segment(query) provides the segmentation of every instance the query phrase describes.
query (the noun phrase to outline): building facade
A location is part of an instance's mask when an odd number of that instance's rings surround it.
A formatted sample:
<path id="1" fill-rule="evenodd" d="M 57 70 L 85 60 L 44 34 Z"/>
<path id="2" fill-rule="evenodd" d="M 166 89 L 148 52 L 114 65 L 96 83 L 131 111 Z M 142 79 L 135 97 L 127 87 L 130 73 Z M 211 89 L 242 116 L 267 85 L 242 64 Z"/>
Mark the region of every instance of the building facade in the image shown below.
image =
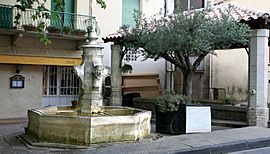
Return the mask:
<path id="1" fill-rule="evenodd" d="M 136 0 L 132 1 L 124 0 L 106 0 L 107 9 L 103 10 L 94 0 L 91 5 L 89 1 L 73 0 L 63 0 L 64 4 L 64 8 L 57 13 L 60 20 L 56 20 L 52 18 L 46 20 L 41 18 L 34 20 L 31 17 L 35 11 L 30 9 L 23 13 L 18 24 L 14 24 L 15 16 L 18 11 L 14 6 L 17 0 L 2 0 L 0 6 L 0 101 L 0 120 L 8 119 L 27 118 L 27 110 L 47 106 L 67 106 L 71 105 L 71 101 L 77 99 L 81 83 L 74 71 L 73 66 L 80 65 L 82 52 L 80 46 L 86 41 L 85 33 L 83 33 L 87 27 L 87 21 L 90 18 L 89 13 L 96 17 L 100 32 L 100 42 L 104 47 L 103 51 L 104 57 L 104 65 L 110 67 L 110 43 L 102 43 L 101 38 L 109 34 L 114 33 L 124 24 L 133 25 L 132 14 L 131 10 L 136 9 L 143 12 L 146 16 L 150 16 L 159 12 L 164 8 L 164 0 Z M 165 62 L 161 60 L 157 62 L 153 62 L 149 61 L 144 62 L 149 64 L 147 68 L 140 65 L 146 65 L 139 62 L 134 64 L 134 73 L 157 73 L 164 77 L 164 73 Z M 45 22 L 49 27 L 47 30 L 48 36 L 52 43 L 48 46 L 44 46 L 37 37 L 38 33 L 30 29 L 36 29 L 38 22 Z M 54 9 L 55 4 L 53 0 L 47 0 L 45 6 L 50 10 Z"/>

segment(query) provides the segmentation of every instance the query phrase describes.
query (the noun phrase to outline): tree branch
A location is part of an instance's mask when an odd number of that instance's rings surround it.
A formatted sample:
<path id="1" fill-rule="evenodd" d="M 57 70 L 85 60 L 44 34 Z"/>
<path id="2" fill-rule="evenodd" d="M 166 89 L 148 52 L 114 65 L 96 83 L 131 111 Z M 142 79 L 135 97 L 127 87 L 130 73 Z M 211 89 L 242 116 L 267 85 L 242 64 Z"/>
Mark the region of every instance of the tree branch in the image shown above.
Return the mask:
<path id="1" fill-rule="evenodd" d="M 182 69 L 182 68 L 185 66 L 181 64 L 176 60 L 174 59 L 165 53 L 161 53 L 161 55 L 160 53 L 161 57 L 170 62 L 176 66 Z"/>
<path id="2" fill-rule="evenodd" d="M 175 51 L 176 57 L 177 57 L 179 62 L 183 65 L 185 64 L 184 61 L 184 59 L 183 54 L 182 56 L 179 52 Z"/>
<path id="3" fill-rule="evenodd" d="M 186 65 L 186 67 L 188 70 L 192 70 L 193 68 L 191 63 L 190 62 L 189 56 L 191 56 L 189 54 L 185 53 L 184 56 L 185 61 Z"/>
<path id="4" fill-rule="evenodd" d="M 208 53 L 202 53 L 204 54 L 200 54 L 198 58 L 197 58 L 193 64 L 193 69 L 196 70 L 198 66 L 199 66 L 201 62 L 205 57 Z"/>

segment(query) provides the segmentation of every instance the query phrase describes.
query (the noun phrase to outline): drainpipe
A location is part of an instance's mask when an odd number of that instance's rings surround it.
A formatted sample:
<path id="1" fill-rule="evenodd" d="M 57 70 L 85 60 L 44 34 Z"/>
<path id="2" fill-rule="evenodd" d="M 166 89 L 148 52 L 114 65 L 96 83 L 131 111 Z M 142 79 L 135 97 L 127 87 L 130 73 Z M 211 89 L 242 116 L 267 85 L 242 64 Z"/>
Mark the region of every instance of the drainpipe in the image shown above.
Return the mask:
<path id="1" fill-rule="evenodd" d="M 92 0 L 89 0 L 89 16 L 93 17 L 92 16 Z"/>
<path id="2" fill-rule="evenodd" d="M 168 63 L 165 59 L 165 89 L 167 89 L 167 63 Z M 164 18 L 166 16 L 167 12 L 167 0 L 164 0 Z"/>
<path id="3" fill-rule="evenodd" d="M 209 87 L 208 92 L 209 90 L 209 96 L 208 96 L 210 100 L 211 97 L 210 88 L 212 88 L 212 74 L 213 72 L 212 71 L 213 61 L 211 53 L 209 56 L 209 64 L 210 62 L 209 71 Z"/>
<path id="4" fill-rule="evenodd" d="M 164 0 L 164 18 L 167 14 L 167 0 Z"/>

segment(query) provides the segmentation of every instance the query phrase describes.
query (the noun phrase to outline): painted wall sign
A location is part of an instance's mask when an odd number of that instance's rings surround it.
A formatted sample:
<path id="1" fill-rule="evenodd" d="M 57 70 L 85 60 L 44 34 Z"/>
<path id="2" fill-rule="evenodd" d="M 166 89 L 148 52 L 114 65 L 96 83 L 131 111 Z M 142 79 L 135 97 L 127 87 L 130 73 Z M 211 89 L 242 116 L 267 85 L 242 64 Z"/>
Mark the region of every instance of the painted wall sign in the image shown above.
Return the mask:
<path id="1" fill-rule="evenodd" d="M 25 79 L 26 78 L 20 75 L 15 75 L 11 77 L 10 80 L 10 88 L 24 88 Z"/>

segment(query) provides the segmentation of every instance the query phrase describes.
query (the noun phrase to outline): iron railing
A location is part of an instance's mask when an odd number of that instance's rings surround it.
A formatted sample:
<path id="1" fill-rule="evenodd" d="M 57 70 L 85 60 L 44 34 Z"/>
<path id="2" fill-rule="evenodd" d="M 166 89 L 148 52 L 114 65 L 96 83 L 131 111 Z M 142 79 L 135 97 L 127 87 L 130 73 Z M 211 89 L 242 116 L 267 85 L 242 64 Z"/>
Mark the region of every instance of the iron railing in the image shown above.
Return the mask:
<path id="1" fill-rule="evenodd" d="M 22 28 L 26 25 L 29 25 L 37 27 L 40 22 L 44 22 L 47 26 L 54 27 L 63 31 L 66 28 L 73 29 L 82 30 L 86 31 L 88 25 L 90 24 L 86 21 L 88 21 L 93 18 L 89 16 L 85 15 L 81 15 L 73 13 L 59 12 L 54 12 L 55 15 L 56 13 L 57 18 L 51 16 L 48 20 L 44 17 L 38 17 L 38 18 L 34 20 L 33 17 L 36 13 L 37 10 L 33 9 L 28 9 L 25 11 L 21 11 L 15 7 L 13 6 L 6 5 L 0 4 L 0 28 L 10 29 L 15 28 L 17 29 Z M 15 17 L 19 12 L 21 15 L 20 19 L 19 17 L 18 23 L 14 22 L 16 21 Z M 51 15 L 52 15 L 52 12 L 45 12 L 47 13 Z"/>

